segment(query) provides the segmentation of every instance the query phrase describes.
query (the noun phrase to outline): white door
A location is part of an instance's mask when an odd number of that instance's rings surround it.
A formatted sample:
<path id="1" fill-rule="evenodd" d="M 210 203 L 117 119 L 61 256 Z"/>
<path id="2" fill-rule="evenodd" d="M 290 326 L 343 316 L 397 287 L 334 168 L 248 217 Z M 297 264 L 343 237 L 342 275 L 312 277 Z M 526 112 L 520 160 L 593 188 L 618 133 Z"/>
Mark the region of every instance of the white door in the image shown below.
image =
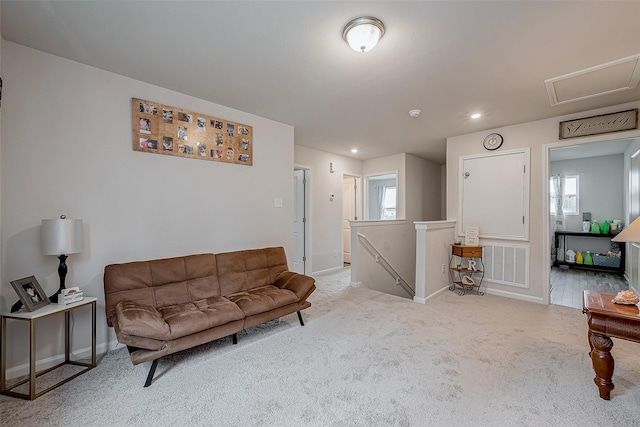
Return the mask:
<path id="1" fill-rule="evenodd" d="M 294 240 L 294 248 L 293 271 L 303 274 L 306 274 L 306 243 L 306 229 L 305 225 L 306 221 L 305 208 L 306 202 L 305 200 L 306 170 L 300 169 L 294 170 L 294 222 L 293 226 Z"/>
<path id="2" fill-rule="evenodd" d="M 343 262 L 347 263 L 351 263 L 351 230 L 349 221 L 357 219 L 356 214 L 356 177 L 350 176 L 343 176 L 343 219 L 342 223 L 343 239 Z"/>

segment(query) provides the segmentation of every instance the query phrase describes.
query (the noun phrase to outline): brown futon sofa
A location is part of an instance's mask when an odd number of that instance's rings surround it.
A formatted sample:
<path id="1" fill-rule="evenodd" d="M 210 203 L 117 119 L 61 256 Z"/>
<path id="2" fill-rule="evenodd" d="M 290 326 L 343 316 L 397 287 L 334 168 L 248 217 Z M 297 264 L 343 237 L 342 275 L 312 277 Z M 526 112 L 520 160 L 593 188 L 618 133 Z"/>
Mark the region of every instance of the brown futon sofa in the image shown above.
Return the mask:
<path id="1" fill-rule="evenodd" d="M 288 271 L 284 247 L 274 247 L 217 254 L 204 254 L 110 265 L 105 267 L 104 276 L 105 306 L 108 325 L 113 327 L 119 342 L 128 346 L 133 365 L 153 360 L 144 387 L 151 384 L 159 359 L 164 356 L 227 336 L 232 335 L 233 344 L 237 344 L 237 333 L 247 328 L 296 312 L 301 325 L 305 326 L 300 311 L 311 306 L 307 299 L 316 288 L 312 277 Z"/>

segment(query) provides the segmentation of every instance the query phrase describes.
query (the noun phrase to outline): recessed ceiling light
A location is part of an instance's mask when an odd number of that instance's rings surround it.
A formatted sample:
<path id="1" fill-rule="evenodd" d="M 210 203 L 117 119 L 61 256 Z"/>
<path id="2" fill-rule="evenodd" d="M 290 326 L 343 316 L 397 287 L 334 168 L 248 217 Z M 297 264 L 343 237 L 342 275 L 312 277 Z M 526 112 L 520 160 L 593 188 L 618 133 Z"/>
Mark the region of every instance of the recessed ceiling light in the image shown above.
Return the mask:
<path id="1" fill-rule="evenodd" d="M 481 117 L 482 115 L 479 113 L 475 113 L 471 115 L 472 120 L 473 119 L 477 119 Z"/>
<path id="2" fill-rule="evenodd" d="M 354 148 L 354 149 L 351 150 L 352 153 L 357 153 L 358 151 L 358 150 Z"/>

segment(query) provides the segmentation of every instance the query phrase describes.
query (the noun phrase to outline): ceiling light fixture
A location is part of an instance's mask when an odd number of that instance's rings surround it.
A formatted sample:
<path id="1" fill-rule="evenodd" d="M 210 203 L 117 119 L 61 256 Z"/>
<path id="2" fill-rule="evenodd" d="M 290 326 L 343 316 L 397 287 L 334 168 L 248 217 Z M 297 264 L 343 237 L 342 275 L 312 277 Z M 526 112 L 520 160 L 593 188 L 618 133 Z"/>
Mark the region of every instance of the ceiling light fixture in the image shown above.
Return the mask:
<path id="1" fill-rule="evenodd" d="M 351 150 L 351 153 L 355 153 L 354 154 L 358 152 L 358 150 L 354 148 L 354 149 Z"/>
<path id="2" fill-rule="evenodd" d="M 473 119 L 477 119 L 481 117 L 482 115 L 479 113 L 475 113 L 471 115 L 472 120 Z"/>
<path id="3" fill-rule="evenodd" d="M 421 112 L 421 110 L 419 109 L 412 109 L 414 110 L 410 110 L 408 113 L 411 118 L 416 118 L 420 116 Z"/>
<path id="4" fill-rule="evenodd" d="M 365 52 L 374 48 L 385 32 L 385 27 L 382 21 L 374 17 L 367 16 L 356 18 L 347 23 L 343 31 L 343 38 L 350 46 L 354 50 L 360 52 Z"/>

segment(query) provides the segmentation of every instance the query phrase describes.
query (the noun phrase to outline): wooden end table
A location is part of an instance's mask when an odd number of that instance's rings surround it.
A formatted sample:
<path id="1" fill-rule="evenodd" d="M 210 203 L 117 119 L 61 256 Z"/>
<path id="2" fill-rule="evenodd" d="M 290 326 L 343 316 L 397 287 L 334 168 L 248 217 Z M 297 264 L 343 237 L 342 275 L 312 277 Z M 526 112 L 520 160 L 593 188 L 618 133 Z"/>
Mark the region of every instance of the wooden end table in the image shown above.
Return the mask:
<path id="1" fill-rule="evenodd" d="M 636 305 L 619 305 L 612 302 L 615 294 L 592 291 L 583 291 L 583 313 L 587 314 L 589 327 L 588 336 L 590 347 L 589 355 L 591 356 L 593 367 L 596 375 L 593 382 L 599 387 L 600 398 L 610 400 L 610 393 L 614 386 L 612 379 L 614 368 L 614 362 L 611 352 L 613 346 L 612 337 L 640 343 L 640 311 Z"/>
<path id="2" fill-rule="evenodd" d="M 33 400 L 45 393 L 69 381 L 96 366 L 96 297 L 86 297 L 81 301 L 67 305 L 50 304 L 32 312 L 21 311 L 10 313 L 2 313 L 1 318 L 1 327 L 2 331 L 0 369 L 0 390 L 1 394 L 7 395 L 24 399 Z M 39 372 L 36 371 L 36 326 L 37 320 L 64 313 L 65 319 L 65 360 L 57 365 Z M 29 346 L 30 350 L 29 371 L 29 377 L 9 387 L 6 386 L 7 319 L 29 321 Z M 70 312 L 81 307 L 90 307 L 92 315 L 92 353 L 90 362 L 75 361 L 70 359 L 69 320 Z M 62 366 L 70 364 L 85 368 L 40 392 L 36 392 L 36 378 Z M 20 393 L 12 390 L 28 382 L 29 384 L 29 393 Z"/>

